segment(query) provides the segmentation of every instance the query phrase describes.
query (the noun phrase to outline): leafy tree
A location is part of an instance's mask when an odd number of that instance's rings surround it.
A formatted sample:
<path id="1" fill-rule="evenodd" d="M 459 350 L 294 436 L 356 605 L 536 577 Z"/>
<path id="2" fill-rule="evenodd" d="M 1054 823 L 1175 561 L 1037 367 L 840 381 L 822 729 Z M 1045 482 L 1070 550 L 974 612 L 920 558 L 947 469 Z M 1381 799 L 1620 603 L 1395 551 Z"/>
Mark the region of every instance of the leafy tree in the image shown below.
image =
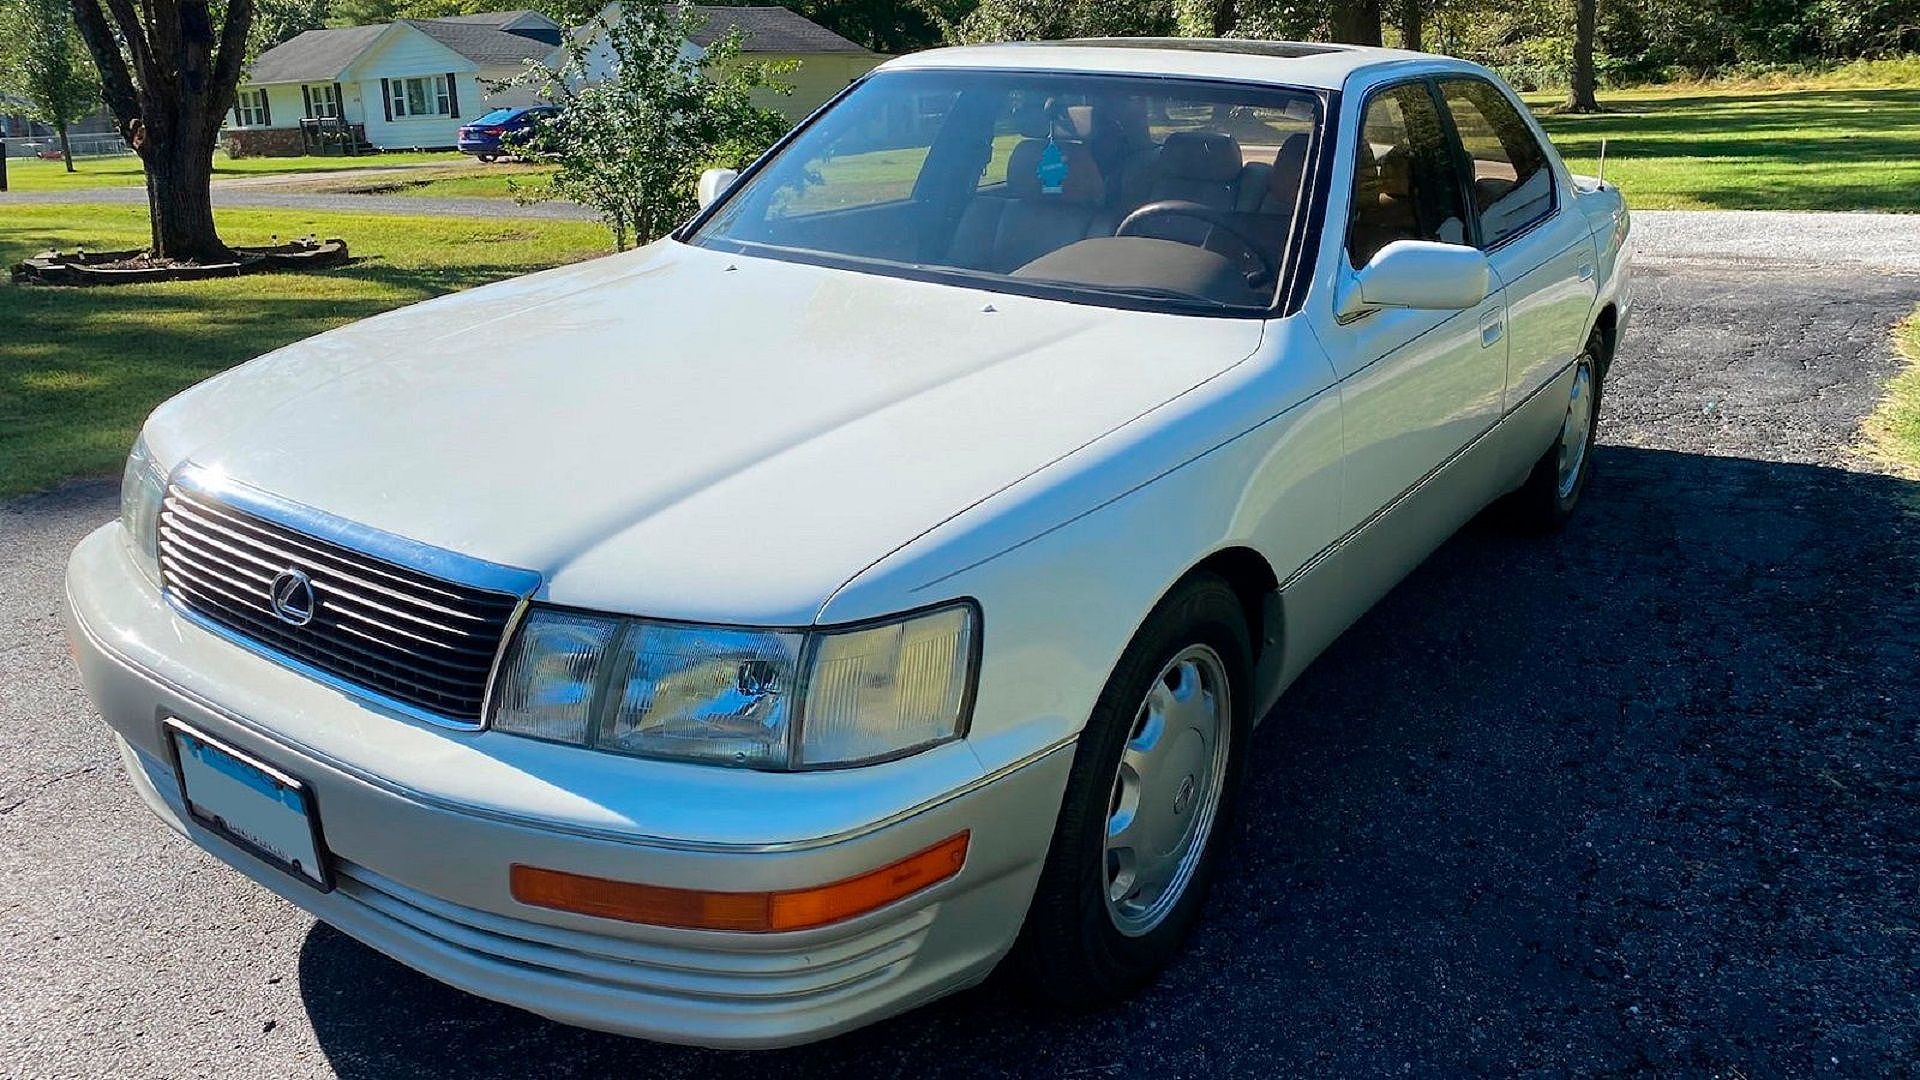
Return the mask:
<path id="1" fill-rule="evenodd" d="M 948 24 L 963 17 L 975 5 L 969 0 L 789 0 L 787 5 L 800 14 L 870 49 L 885 53 L 904 53 L 939 43 Z"/>
<path id="2" fill-rule="evenodd" d="M 376 25 L 406 19 L 433 19 L 495 11 L 514 6 L 499 0 L 333 0 L 327 22 L 334 26 Z M 585 20 L 584 16 L 571 20 L 559 20 L 568 25 Z M 592 10 L 596 12 L 600 5 L 593 5 Z"/>
<path id="3" fill-rule="evenodd" d="M 254 0 L 227 0 L 217 26 L 209 0 L 104 0 L 73 0 L 74 19 L 101 76 L 105 99 L 122 132 L 141 159 L 145 170 L 151 227 L 151 253 L 155 258 L 222 262 L 233 254 L 218 237 L 211 209 L 212 150 L 219 129 L 234 101 L 254 17 Z"/>
<path id="4" fill-rule="evenodd" d="M 256 15 L 249 41 L 248 61 L 305 31 L 327 27 L 331 12 L 331 0 L 256 0 Z"/>
<path id="5" fill-rule="evenodd" d="M 101 88 L 75 32 L 66 0 L 0 0 L 0 91 L 25 102 L 30 116 L 57 131 L 67 172 L 75 171 L 68 134 L 69 126 L 101 107 Z"/>
<path id="6" fill-rule="evenodd" d="M 982 0 L 979 6 L 953 27 L 952 38 L 960 43 L 972 43 L 1088 37 L 1171 35 L 1180 27 L 1174 4 L 1168 0 Z"/>
<path id="7" fill-rule="evenodd" d="M 564 197 L 593 208 L 612 232 L 616 249 L 657 239 L 686 219 L 695 209 L 694 189 L 700 172 L 709 167 L 742 167 L 769 147 L 788 127 L 782 115 L 754 104 L 756 89 L 788 90 L 774 80 L 792 66 L 748 62 L 741 57 L 741 34 L 735 30 L 697 54 L 686 45 L 706 18 L 695 10 L 629 1 L 610 18 L 595 18 L 591 34 L 571 36 L 560 68 L 536 64 L 519 81 L 535 84 L 562 108 L 559 117 L 536 130 L 521 150 L 558 166 L 544 197 Z M 604 79 L 589 81 L 595 55 L 611 59 Z"/>

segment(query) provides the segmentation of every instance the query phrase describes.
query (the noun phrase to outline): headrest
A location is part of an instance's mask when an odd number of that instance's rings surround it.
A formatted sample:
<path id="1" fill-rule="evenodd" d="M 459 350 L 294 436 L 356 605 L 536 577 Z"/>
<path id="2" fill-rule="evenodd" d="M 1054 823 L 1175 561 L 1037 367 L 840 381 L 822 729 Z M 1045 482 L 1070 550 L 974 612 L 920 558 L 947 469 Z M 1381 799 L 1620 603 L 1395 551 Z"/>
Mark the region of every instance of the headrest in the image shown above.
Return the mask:
<path id="1" fill-rule="evenodd" d="M 1099 203 L 1105 198 L 1105 185 L 1093 156 L 1083 143 L 1057 140 L 1054 144 L 1061 153 L 1066 172 L 1059 179 L 1059 191 L 1048 191 L 1039 173 L 1048 144 L 1046 139 L 1029 138 L 1017 144 L 1009 157 L 1006 178 L 1009 193 L 1020 199 L 1046 199 L 1072 203 Z"/>
<path id="2" fill-rule="evenodd" d="M 1018 110 L 1009 118 L 1014 129 L 1022 136 L 1028 138 L 1045 139 L 1053 130 L 1053 117 L 1047 109 L 1040 107 L 1027 107 Z"/>
<path id="3" fill-rule="evenodd" d="M 1297 195 L 1303 177 L 1309 140 L 1306 133 L 1297 133 L 1288 137 L 1276 153 L 1269 179 L 1269 196 L 1290 204 Z"/>
<path id="4" fill-rule="evenodd" d="M 1162 145 L 1158 158 L 1158 171 L 1161 176 L 1204 181 L 1230 181 L 1237 177 L 1243 163 L 1241 150 L 1238 143 L 1230 136 L 1212 132 L 1187 131 L 1169 134 Z"/>
<path id="5" fill-rule="evenodd" d="M 1390 195 L 1405 196 L 1411 194 L 1413 167 L 1412 157 L 1405 147 L 1396 147 L 1379 160 L 1379 181 L 1381 190 Z"/>
<path id="6" fill-rule="evenodd" d="M 1061 113 L 1056 128 L 1059 134 L 1069 138 L 1085 141 L 1092 138 L 1095 132 L 1096 117 L 1094 108 L 1089 105 L 1067 106 Z"/>

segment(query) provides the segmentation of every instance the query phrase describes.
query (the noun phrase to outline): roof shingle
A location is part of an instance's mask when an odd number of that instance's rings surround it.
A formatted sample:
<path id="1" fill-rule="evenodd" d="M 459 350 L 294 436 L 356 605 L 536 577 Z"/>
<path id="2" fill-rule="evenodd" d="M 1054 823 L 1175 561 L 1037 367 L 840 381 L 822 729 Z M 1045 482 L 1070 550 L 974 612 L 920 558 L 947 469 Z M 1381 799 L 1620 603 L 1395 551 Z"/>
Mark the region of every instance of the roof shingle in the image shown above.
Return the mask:
<path id="1" fill-rule="evenodd" d="M 745 35 L 741 48 L 748 53 L 788 53 L 795 54 L 849 52 L 867 53 L 868 49 L 784 7 L 772 6 L 733 6 L 691 5 L 694 11 L 707 17 L 706 25 L 691 36 L 694 44 L 704 47 L 712 44 L 733 27 L 738 26 Z"/>

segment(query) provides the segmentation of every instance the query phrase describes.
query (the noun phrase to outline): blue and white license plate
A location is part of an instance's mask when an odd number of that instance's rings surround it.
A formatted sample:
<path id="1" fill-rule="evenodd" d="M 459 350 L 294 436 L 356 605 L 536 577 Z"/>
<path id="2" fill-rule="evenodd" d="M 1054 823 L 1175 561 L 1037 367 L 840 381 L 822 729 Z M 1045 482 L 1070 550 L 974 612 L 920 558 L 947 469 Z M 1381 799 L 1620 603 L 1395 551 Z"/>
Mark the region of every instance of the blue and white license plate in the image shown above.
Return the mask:
<path id="1" fill-rule="evenodd" d="M 311 793 L 305 784 L 232 748 L 170 720 L 167 727 L 175 747 L 182 793 L 190 814 L 198 823 L 296 878 L 326 890 L 332 886 Z"/>

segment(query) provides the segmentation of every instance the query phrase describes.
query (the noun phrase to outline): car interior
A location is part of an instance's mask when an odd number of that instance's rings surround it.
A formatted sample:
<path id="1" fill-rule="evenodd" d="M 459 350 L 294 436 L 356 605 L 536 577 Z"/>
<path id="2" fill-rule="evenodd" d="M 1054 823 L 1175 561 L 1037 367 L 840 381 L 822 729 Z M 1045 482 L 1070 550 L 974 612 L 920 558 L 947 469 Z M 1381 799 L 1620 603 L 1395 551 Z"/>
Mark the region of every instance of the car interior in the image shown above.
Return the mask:
<path id="1" fill-rule="evenodd" d="M 1272 94 L 1259 104 L 1123 92 L 1037 93 L 1023 89 L 1013 93 L 952 94 L 918 147 L 894 115 L 829 135 L 828 151 L 811 157 L 789 178 L 767 178 L 785 189 L 780 198 L 742 199 L 743 208 L 717 219 L 734 240 L 1048 284 L 1262 309 L 1271 302 L 1294 223 L 1318 115 L 1318 101 L 1297 91 Z M 881 170 L 901 169 L 893 190 L 882 191 Z"/>

